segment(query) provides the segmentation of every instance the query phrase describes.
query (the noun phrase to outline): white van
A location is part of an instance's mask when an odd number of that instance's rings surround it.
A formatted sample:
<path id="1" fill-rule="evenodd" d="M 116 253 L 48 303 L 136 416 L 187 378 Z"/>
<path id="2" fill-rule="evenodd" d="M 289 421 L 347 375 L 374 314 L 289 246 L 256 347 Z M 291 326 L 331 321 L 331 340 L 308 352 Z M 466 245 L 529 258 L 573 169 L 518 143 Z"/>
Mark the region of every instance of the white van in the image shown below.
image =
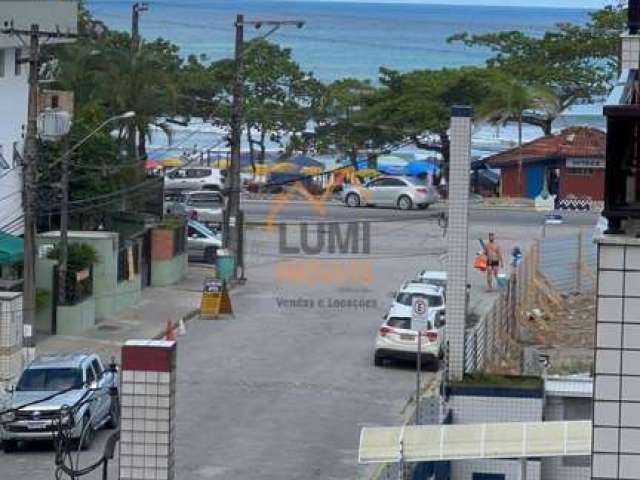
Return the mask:
<path id="1" fill-rule="evenodd" d="M 165 189 L 194 190 L 207 190 L 222 191 L 223 185 L 221 173 L 219 169 L 204 167 L 185 167 L 174 169 L 165 174 Z"/>

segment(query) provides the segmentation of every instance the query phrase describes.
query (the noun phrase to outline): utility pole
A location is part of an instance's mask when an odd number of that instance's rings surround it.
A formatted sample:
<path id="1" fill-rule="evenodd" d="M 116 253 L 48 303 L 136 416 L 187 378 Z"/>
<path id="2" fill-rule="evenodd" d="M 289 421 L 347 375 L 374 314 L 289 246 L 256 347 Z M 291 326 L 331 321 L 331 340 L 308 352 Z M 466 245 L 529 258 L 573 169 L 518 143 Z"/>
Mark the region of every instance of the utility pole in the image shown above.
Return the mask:
<path id="1" fill-rule="evenodd" d="M 135 66 L 137 59 L 137 55 L 140 49 L 141 40 L 139 31 L 140 13 L 148 10 L 148 6 L 146 2 L 137 2 L 132 6 L 131 25 L 131 42 L 130 47 L 131 51 L 130 58 L 132 72 L 135 71 Z M 139 160 L 139 155 L 138 146 L 136 141 L 137 129 L 135 122 L 133 122 L 129 125 L 127 133 L 128 137 L 129 153 L 133 159 Z M 126 204 L 126 196 L 123 196 L 123 210 Z M 134 92 L 130 90 L 131 94 L 130 98 L 133 98 Z M 132 110 L 136 107 L 133 105 L 128 105 Z M 141 138 L 140 141 L 145 140 Z"/>
<path id="2" fill-rule="evenodd" d="M 39 86 L 40 52 L 40 34 L 39 25 L 33 23 L 29 32 L 29 43 L 28 112 L 24 150 L 23 179 L 24 238 L 23 282 L 23 322 L 33 328 L 35 315 L 36 301 L 36 280 L 35 275 L 36 249 L 36 188 L 35 175 L 38 150 L 37 137 L 37 125 Z"/>
<path id="3" fill-rule="evenodd" d="M 38 131 L 37 127 L 39 90 L 40 50 L 40 38 L 74 38 L 78 35 L 65 33 L 41 31 L 38 24 L 32 24 L 29 30 L 15 29 L 13 25 L 0 30 L 3 34 L 28 38 L 29 56 L 26 61 L 29 65 L 28 88 L 28 111 L 24 147 L 24 159 L 22 167 L 23 182 L 22 189 L 22 198 L 24 214 L 24 249 L 23 272 L 23 323 L 33 328 L 36 304 L 35 263 L 37 254 L 36 244 L 37 209 L 36 174 L 36 165 L 38 153 Z"/>
<path id="4" fill-rule="evenodd" d="M 147 11 L 148 9 L 148 4 L 145 2 L 136 2 L 132 7 L 132 14 L 131 45 L 131 49 L 134 53 L 138 51 L 140 46 L 139 21 L 140 17 L 140 12 Z"/>
<path id="5" fill-rule="evenodd" d="M 68 255 L 68 217 L 69 177 L 68 173 L 69 167 L 69 156 L 65 153 L 61 165 L 61 179 L 60 222 L 60 237 L 59 248 L 58 271 L 58 305 L 66 305 L 66 288 Z M 69 134 L 66 134 L 63 141 L 64 151 L 68 151 Z"/>
<path id="6" fill-rule="evenodd" d="M 263 39 L 275 32 L 283 25 L 293 25 L 301 29 L 304 25 L 304 21 L 277 21 L 271 20 L 246 22 L 243 14 L 238 14 L 235 23 L 235 53 L 232 113 L 231 118 L 231 133 L 230 137 L 231 159 L 226 180 L 226 189 L 228 193 L 228 202 L 225 211 L 223 230 L 223 237 L 224 247 L 232 249 L 235 260 L 234 278 L 237 278 L 238 267 L 241 268 L 242 276 L 241 280 L 244 280 L 244 262 L 242 253 L 243 241 L 242 213 L 240 209 L 240 171 L 241 143 L 243 119 L 244 83 L 243 71 L 244 67 L 244 54 L 253 47 L 244 48 L 244 25 L 251 25 L 258 29 L 265 25 L 272 28 L 258 38 Z"/>

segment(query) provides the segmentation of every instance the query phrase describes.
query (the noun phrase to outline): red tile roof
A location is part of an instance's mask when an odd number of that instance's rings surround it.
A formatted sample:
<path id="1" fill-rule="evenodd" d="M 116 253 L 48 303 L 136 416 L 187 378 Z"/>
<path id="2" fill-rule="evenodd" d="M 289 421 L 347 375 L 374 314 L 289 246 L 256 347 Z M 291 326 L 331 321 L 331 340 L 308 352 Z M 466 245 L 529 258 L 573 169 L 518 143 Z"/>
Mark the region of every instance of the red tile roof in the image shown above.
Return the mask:
<path id="1" fill-rule="evenodd" d="M 606 145 L 606 134 L 601 130 L 590 127 L 573 127 L 567 128 L 556 134 L 545 136 L 524 144 L 521 148 L 515 147 L 492 156 L 486 159 L 489 166 L 497 168 L 518 164 L 520 157 L 524 164 L 545 160 L 559 158 L 579 157 L 604 158 Z"/>

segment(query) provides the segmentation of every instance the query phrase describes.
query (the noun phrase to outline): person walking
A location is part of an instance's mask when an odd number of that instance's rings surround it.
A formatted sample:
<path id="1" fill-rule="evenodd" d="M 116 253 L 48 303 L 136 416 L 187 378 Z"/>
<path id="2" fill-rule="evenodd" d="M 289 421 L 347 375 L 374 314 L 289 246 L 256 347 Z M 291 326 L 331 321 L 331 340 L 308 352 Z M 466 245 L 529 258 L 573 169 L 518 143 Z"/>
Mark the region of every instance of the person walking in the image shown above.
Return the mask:
<path id="1" fill-rule="evenodd" d="M 501 249 L 495 240 L 495 233 L 489 233 L 487 242 L 484 247 L 484 252 L 487 258 L 487 286 L 489 292 L 493 290 L 494 279 L 497 285 L 497 278 L 500 268 L 503 268 L 503 258 Z"/>

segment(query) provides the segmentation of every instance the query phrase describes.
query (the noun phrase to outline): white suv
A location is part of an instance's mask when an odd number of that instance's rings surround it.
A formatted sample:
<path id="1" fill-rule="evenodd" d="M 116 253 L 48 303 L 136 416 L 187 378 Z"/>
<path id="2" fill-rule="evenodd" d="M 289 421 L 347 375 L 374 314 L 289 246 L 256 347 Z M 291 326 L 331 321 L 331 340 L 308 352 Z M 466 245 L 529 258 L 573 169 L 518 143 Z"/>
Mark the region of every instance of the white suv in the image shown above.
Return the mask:
<path id="1" fill-rule="evenodd" d="M 444 316 L 445 306 L 445 298 L 444 289 L 440 287 L 419 281 L 408 281 L 403 284 L 399 291 L 394 294 L 393 306 L 400 306 L 411 307 L 413 298 L 417 297 L 427 300 L 429 310 L 437 312 L 440 316 Z"/>
<path id="2" fill-rule="evenodd" d="M 384 317 L 384 321 L 377 333 L 375 346 L 374 361 L 375 366 L 382 366 L 385 360 L 395 359 L 400 360 L 415 360 L 418 352 L 418 332 L 422 332 L 421 349 L 422 363 L 430 366 L 436 371 L 439 367 L 439 360 L 442 356 L 444 337 L 444 322 L 439 320 L 438 311 L 430 310 L 426 324 L 414 325 L 411 316 L 411 308 L 403 305 L 394 305 Z"/>
<path id="3" fill-rule="evenodd" d="M 219 169 L 204 167 L 186 167 L 184 168 L 179 168 L 169 171 L 165 176 L 164 185 L 165 189 L 196 190 L 209 190 L 222 191 L 223 184 L 220 171 Z"/>

